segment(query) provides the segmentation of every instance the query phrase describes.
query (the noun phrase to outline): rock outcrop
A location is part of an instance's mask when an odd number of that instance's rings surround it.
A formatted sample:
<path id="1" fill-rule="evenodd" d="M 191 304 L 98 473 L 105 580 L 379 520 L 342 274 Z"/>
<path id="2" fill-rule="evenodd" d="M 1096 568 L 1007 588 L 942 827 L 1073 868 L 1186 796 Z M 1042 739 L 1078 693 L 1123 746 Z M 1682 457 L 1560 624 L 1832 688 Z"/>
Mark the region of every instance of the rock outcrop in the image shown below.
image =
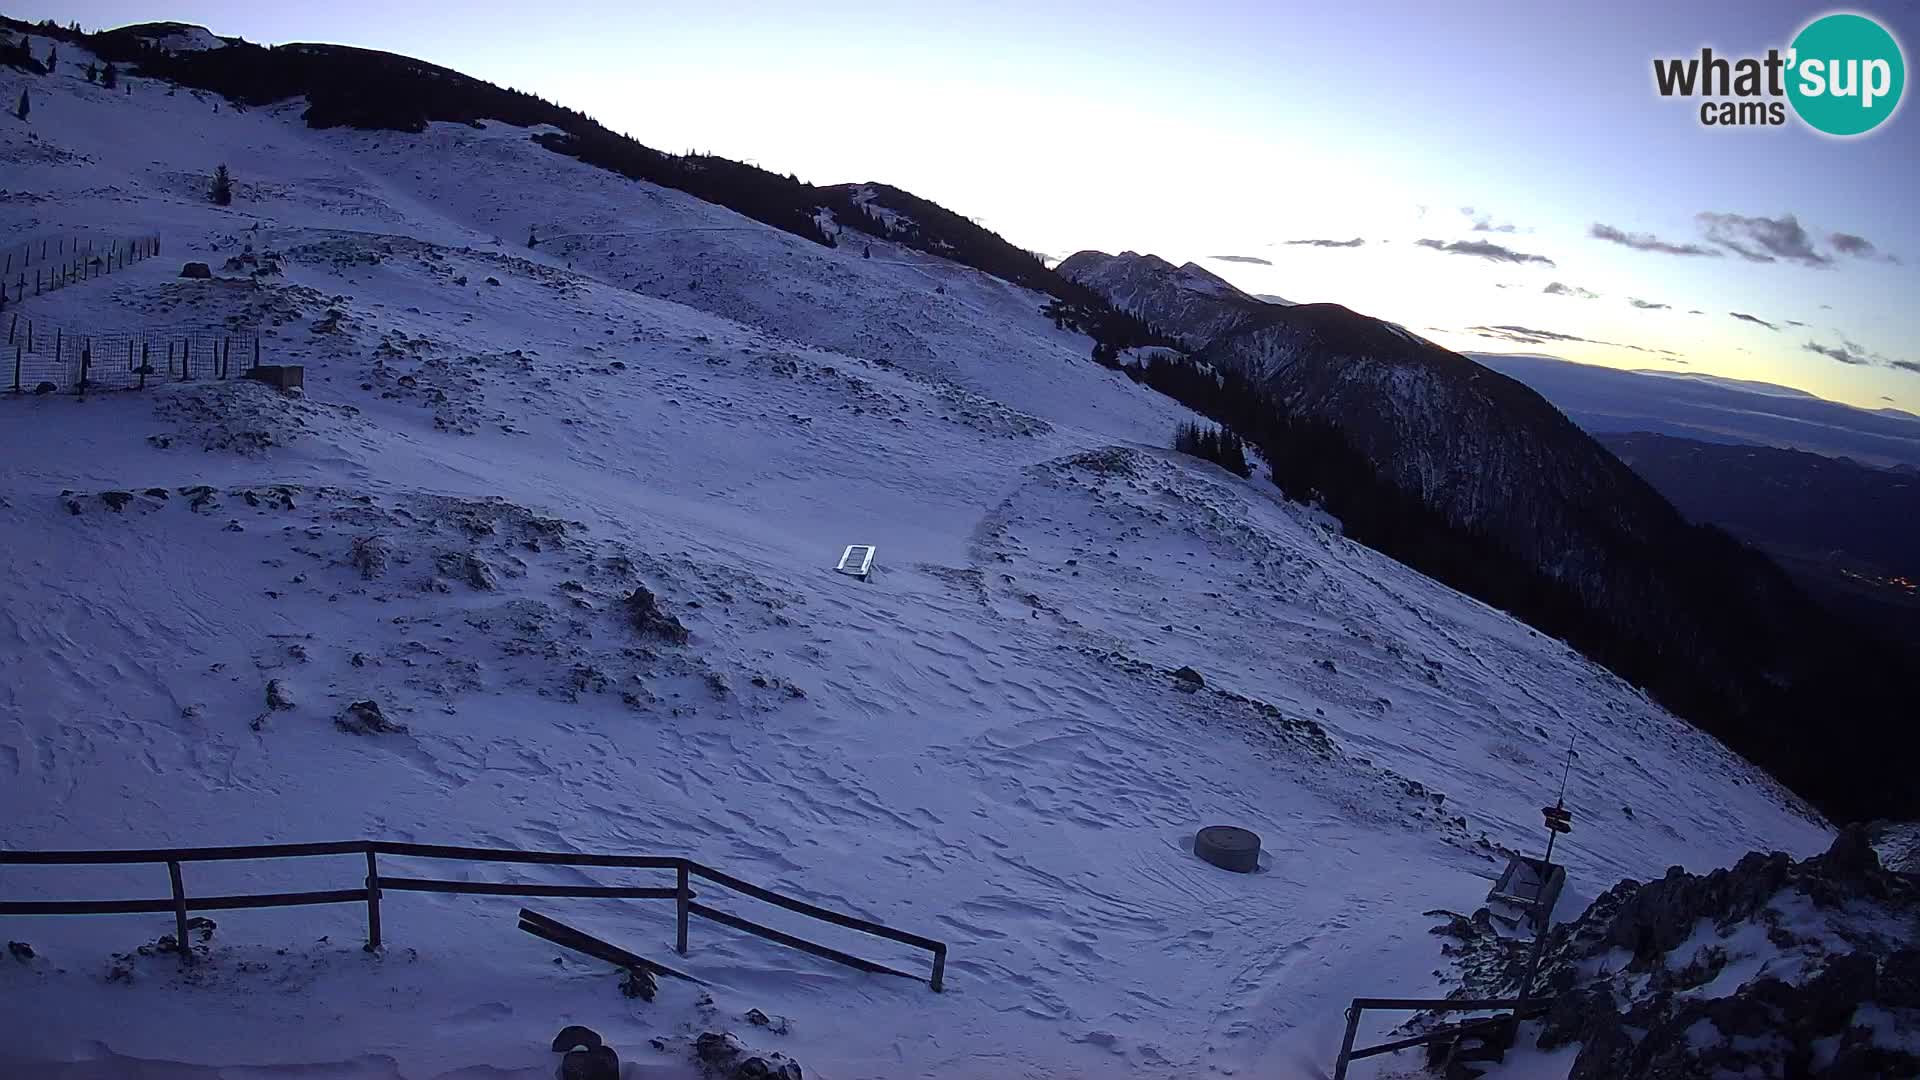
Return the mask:
<path id="1" fill-rule="evenodd" d="M 1555 929 L 1547 941 L 1535 990 L 1557 998 L 1537 1030 L 1536 1043 L 1547 1051 L 1578 1044 L 1568 1080 L 1736 1075 L 1858 1079 L 1920 1075 L 1920 942 L 1920 880 L 1882 868 L 1864 829 L 1843 832 L 1826 853 L 1797 862 L 1782 853 L 1750 853 L 1733 867 L 1695 876 L 1677 867 L 1653 882 L 1622 881 L 1597 899 L 1578 919 Z M 1452 940 L 1442 950 L 1454 958 L 1471 996 L 1511 996 L 1521 989 L 1531 946 L 1499 936 L 1486 920 L 1435 912 L 1448 920 L 1433 931 Z"/>

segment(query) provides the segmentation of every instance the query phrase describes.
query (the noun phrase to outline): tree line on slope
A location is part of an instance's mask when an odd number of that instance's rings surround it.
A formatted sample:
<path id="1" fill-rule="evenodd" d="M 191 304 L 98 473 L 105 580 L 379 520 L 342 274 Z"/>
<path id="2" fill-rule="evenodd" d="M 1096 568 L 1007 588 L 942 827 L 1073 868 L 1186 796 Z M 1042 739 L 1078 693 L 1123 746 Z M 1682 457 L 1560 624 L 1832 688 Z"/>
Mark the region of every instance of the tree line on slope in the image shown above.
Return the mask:
<path id="1" fill-rule="evenodd" d="M 1920 668 L 1905 650 L 1833 617 L 1808 598 L 1766 557 L 1713 525 L 1688 526 L 1649 574 L 1702 620 L 1698 651 L 1609 617 L 1489 535 L 1454 523 L 1388 478 L 1331 423 L 1294 414 L 1280 401 L 1237 372 L 1219 373 L 1184 360 L 1157 356 L 1124 369 L 1132 378 L 1214 420 L 1258 450 L 1271 467 L 1273 481 L 1290 499 L 1321 505 L 1341 521 L 1346 536 L 1572 645 L 1757 765 L 1831 817 L 1839 821 L 1920 817 L 1920 787 L 1911 777 L 1920 755 L 1920 725 L 1913 724 L 1911 673 Z M 1741 597 L 1759 591 L 1784 596 L 1791 616 L 1784 630 L 1749 621 Z M 1708 650 L 1737 649 L 1757 661 L 1736 674 L 1702 657 Z M 1636 549 L 1620 557 L 1645 560 L 1647 553 Z"/>

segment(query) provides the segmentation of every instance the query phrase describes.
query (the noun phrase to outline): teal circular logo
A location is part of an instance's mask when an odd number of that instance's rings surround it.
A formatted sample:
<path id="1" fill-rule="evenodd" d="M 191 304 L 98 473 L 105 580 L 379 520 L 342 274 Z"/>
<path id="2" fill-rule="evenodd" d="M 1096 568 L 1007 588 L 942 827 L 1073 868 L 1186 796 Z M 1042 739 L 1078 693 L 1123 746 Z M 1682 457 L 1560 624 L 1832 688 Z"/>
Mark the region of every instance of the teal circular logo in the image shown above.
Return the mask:
<path id="1" fill-rule="evenodd" d="M 1904 86 L 1904 58 L 1897 40 L 1875 20 L 1858 14 L 1840 13 L 1819 17 L 1800 31 L 1791 45 L 1788 96 L 1797 114 L 1810 126 L 1831 136 L 1854 136 L 1870 131 L 1890 117 L 1898 106 Z"/>

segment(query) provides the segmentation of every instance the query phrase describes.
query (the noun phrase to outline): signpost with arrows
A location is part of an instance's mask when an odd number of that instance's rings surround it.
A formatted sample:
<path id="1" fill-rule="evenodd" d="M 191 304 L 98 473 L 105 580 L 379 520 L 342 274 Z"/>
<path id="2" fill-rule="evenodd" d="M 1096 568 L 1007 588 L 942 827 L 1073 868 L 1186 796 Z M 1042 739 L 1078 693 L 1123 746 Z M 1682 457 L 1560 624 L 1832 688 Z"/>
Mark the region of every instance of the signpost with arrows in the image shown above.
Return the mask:
<path id="1" fill-rule="evenodd" d="M 1565 794 L 1575 753 L 1574 748 L 1570 745 L 1561 788 L 1554 804 L 1540 808 L 1549 836 L 1545 854 L 1542 861 L 1542 881 L 1553 873 L 1552 857 L 1557 836 L 1571 833 L 1573 814 L 1564 805 Z M 1523 999 L 1530 994 L 1540 966 L 1548 933 L 1548 912 L 1538 905 L 1542 902 L 1536 899 L 1536 937 L 1534 947 L 1520 995 Z"/>

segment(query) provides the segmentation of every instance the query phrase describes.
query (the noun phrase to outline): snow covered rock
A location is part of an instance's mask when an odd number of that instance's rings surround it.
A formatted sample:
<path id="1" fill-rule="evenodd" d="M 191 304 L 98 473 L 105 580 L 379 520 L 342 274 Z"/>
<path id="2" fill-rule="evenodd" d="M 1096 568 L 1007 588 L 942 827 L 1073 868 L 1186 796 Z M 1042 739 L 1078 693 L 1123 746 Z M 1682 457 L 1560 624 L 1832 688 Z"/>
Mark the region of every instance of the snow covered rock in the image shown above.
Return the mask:
<path id="1" fill-rule="evenodd" d="M 575 1049 L 590 1050 L 602 1045 L 604 1040 L 594 1029 L 575 1024 L 566 1026 L 557 1034 L 552 1043 L 552 1051 L 559 1053 L 565 1053 Z"/>
<path id="2" fill-rule="evenodd" d="M 1654 882 L 1622 881 L 1549 938 L 1537 987 L 1559 996 L 1538 1030 L 1536 1044 L 1545 1051 L 1578 1044 L 1568 1080 L 1595 1080 L 1623 1076 L 1786 1075 L 1839 1078 L 1920 1075 L 1920 952 L 1909 943 L 1920 924 L 1920 882 L 1882 869 L 1861 828 L 1842 832 L 1827 853 L 1798 862 L 1781 853 L 1751 853 L 1732 868 L 1695 876 L 1676 867 Z M 1437 932 L 1466 944 L 1445 949 L 1467 975 L 1465 992 L 1517 993 L 1531 946 L 1499 935 L 1478 913 L 1472 921 L 1453 916 Z"/>
<path id="3" fill-rule="evenodd" d="M 694 1055 L 705 1075 L 713 1080 L 803 1080 L 803 1071 L 798 1063 L 777 1052 L 764 1056 L 755 1055 L 733 1034 L 708 1031 L 695 1040 Z"/>
<path id="4" fill-rule="evenodd" d="M 284 679 L 275 678 L 268 681 L 265 692 L 267 706 L 271 710 L 285 710 L 293 708 L 295 704 L 294 696 L 290 687 Z"/>
<path id="5" fill-rule="evenodd" d="M 407 732 L 406 726 L 388 719 L 377 702 L 370 700 L 362 700 L 351 703 L 340 717 L 336 718 L 335 725 L 341 730 L 352 734 L 363 735 Z"/>
<path id="6" fill-rule="evenodd" d="M 183 265 L 178 276 L 182 278 L 195 279 L 211 279 L 213 275 L 210 266 L 203 262 L 188 262 Z"/>
<path id="7" fill-rule="evenodd" d="M 352 564 L 364 579 L 371 580 L 381 576 L 386 570 L 391 554 L 391 544 L 383 536 L 369 535 L 356 538 L 352 543 L 349 557 Z"/>
<path id="8" fill-rule="evenodd" d="M 634 629 L 644 635 L 658 637 L 677 644 L 684 644 L 689 638 L 690 632 L 677 618 L 661 609 L 654 594 L 645 585 L 639 585 L 624 600 L 630 622 Z"/>
<path id="9" fill-rule="evenodd" d="M 560 1080 L 620 1080 L 620 1067 L 617 1053 L 610 1046 L 598 1045 L 590 1049 L 569 1051 L 563 1058 L 559 1073 Z"/>

